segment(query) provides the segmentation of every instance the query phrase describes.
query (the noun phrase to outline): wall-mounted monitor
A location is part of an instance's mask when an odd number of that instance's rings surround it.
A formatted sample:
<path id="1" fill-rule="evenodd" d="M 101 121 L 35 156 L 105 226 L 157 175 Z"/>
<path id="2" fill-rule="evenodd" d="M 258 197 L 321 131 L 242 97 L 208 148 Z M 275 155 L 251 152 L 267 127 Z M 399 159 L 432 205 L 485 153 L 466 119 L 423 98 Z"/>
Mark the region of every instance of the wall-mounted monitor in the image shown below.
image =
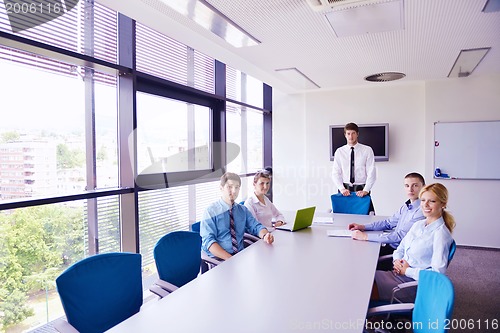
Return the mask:
<path id="1" fill-rule="evenodd" d="M 381 123 L 379 124 L 357 124 L 359 128 L 359 133 L 358 142 L 369 146 L 373 149 L 375 157 L 375 161 L 389 161 L 389 123 Z M 330 160 L 333 160 L 336 149 L 346 144 L 346 139 L 344 135 L 344 125 L 332 125 L 329 127 L 330 137 Z"/>

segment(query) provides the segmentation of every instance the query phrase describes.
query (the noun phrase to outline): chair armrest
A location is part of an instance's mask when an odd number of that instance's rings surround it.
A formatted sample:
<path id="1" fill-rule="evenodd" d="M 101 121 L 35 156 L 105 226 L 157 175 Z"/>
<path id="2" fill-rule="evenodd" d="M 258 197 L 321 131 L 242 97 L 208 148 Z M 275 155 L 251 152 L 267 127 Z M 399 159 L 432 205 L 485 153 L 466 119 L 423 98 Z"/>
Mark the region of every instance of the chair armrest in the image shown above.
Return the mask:
<path id="1" fill-rule="evenodd" d="M 378 258 L 378 262 L 382 262 L 384 261 L 391 260 L 392 262 L 393 256 L 392 254 L 388 254 L 388 255 L 381 256 Z"/>
<path id="2" fill-rule="evenodd" d="M 176 286 L 175 285 L 161 279 L 160 278 L 157 282 L 156 280 L 156 285 L 163 289 L 169 293 L 170 293 L 180 288 Z"/>
<path id="3" fill-rule="evenodd" d="M 244 233 L 244 240 L 248 240 L 253 243 L 254 242 L 256 242 L 260 240 L 260 238 L 248 233 Z"/>
<path id="4" fill-rule="evenodd" d="M 222 262 L 208 255 L 203 251 L 201 253 L 201 257 L 202 261 L 215 266 L 220 265 L 218 264 L 222 263 Z"/>
<path id="5" fill-rule="evenodd" d="M 391 299 L 391 303 L 395 303 L 393 302 L 396 301 L 400 303 L 402 303 L 402 301 L 396 296 L 398 292 L 399 292 L 406 289 L 413 288 L 417 288 L 418 286 L 418 281 L 412 281 L 408 282 L 402 283 L 393 288 L 392 293 Z"/>
<path id="6" fill-rule="evenodd" d="M 169 292 L 159 286 L 155 284 L 153 284 L 149 289 L 152 293 L 156 294 L 160 298 L 166 297 L 169 293 Z"/>
<path id="7" fill-rule="evenodd" d="M 57 319 L 53 324 L 53 326 L 58 332 L 65 333 L 79 333 L 79 331 L 74 328 L 70 323 L 65 320 L 61 319 Z"/>
<path id="8" fill-rule="evenodd" d="M 377 316 L 386 314 L 395 313 L 409 313 L 413 311 L 414 305 L 413 303 L 400 303 L 398 304 L 391 304 L 379 306 L 371 308 L 368 309 L 367 317 Z"/>

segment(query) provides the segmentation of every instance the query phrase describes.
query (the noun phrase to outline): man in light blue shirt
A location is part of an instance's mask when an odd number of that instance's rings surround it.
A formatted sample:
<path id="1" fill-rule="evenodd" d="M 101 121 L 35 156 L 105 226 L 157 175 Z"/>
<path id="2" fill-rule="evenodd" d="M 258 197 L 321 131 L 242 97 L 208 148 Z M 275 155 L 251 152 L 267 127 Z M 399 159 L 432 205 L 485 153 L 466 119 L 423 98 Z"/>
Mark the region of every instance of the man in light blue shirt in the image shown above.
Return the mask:
<path id="1" fill-rule="evenodd" d="M 274 240 L 273 235 L 260 223 L 255 219 L 251 213 L 245 206 L 234 203 L 238 196 L 241 184 L 241 178 L 236 174 L 227 172 L 221 178 L 220 186 L 221 192 L 221 198 L 207 207 L 203 214 L 202 220 L 200 224 L 200 234 L 202 238 L 202 248 L 209 256 L 219 258 L 225 260 L 235 254 L 232 243 L 230 223 L 233 216 L 236 241 L 236 253 L 244 249 L 243 238 L 245 232 L 252 234 L 262 239 L 268 244 L 272 244 Z"/>
<path id="2" fill-rule="evenodd" d="M 392 254 L 398 246 L 403 238 L 405 236 L 416 221 L 425 219 L 420 206 L 419 192 L 425 184 L 423 176 L 418 173 L 410 173 L 405 176 L 404 183 L 405 189 L 409 198 L 401 208 L 390 218 L 364 225 L 353 223 L 348 226 L 350 230 L 355 230 L 352 234 L 353 239 L 377 242 L 385 244 L 380 250 L 380 255 Z M 392 230 L 388 233 L 383 233 L 379 235 L 366 233 L 362 231 L 370 231 L 372 230 L 382 231 L 387 230 Z M 391 265 L 388 269 L 393 269 Z"/>

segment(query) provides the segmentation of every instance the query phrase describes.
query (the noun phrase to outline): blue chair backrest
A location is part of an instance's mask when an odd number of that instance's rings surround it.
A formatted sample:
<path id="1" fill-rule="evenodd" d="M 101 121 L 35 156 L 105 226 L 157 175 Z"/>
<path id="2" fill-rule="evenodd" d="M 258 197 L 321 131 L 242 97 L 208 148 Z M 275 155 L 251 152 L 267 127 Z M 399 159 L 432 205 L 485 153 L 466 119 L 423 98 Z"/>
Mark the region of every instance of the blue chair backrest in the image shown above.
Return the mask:
<path id="1" fill-rule="evenodd" d="M 362 197 L 358 197 L 355 192 L 351 192 L 350 196 L 344 196 L 339 193 L 331 195 L 332 209 L 333 212 L 336 213 L 353 214 L 368 215 L 370 206 L 371 198 L 369 195 Z"/>
<path id="2" fill-rule="evenodd" d="M 438 272 L 427 270 L 422 270 L 419 274 L 419 279 L 417 293 L 415 301 L 415 306 L 413 312 L 413 332 L 445 332 L 446 319 L 451 320 L 454 304 L 454 291 L 453 284 L 447 276 Z"/>
<path id="3" fill-rule="evenodd" d="M 106 253 L 92 256 L 84 259 L 74 264 L 64 271 L 56 280 L 57 288 L 68 322 L 81 333 L 102 333 L 138 312 L 143 302 L 141 255 L 133 253 Z"/>
<path id="4" fill-rule="evenodd" d="M 456 243 L 453 239 L 451 246 L 450 247 L 448 258 L 448 263 L 447 265 L 448 267 L 453 258 L 456 251 Z"/>
<path id="5" fill-rule="evenodd" d="M 199 221 L 194 223 L 191 226 L 191 231 L 194 232 L 200 233 L 200 226 L 201 222 Z"/>
<path id="6" fill-rule="evenodd" d="M 200 270 L 201 260 L 201 238 L 199 234 L 195 232 L 185 231 L 175 231 L 167 234 L 158 241 L 154 248 L 154 256 L 158 272 L 159 278 L 175 285 L 175 286 L 180 287 L 197 277 Z"/>

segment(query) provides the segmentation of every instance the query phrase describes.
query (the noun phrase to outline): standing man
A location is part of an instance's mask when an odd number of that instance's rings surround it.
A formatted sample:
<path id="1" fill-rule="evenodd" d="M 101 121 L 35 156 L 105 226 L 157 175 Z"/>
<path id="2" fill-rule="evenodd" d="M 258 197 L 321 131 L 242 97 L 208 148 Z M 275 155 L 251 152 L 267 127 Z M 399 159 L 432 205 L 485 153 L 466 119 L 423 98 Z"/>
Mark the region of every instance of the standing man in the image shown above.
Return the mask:
<path id="1" fill-rule="evenodd" d="M 377 242 L 386 244 L 380 248 L 380 255 L 392 254 L 399 245 L 401 241 L 416 221 L 422 220 L 425 218 L 421 209 L 419 195 L 420 191 L 425 185 L 425 181 L 422 175 L 418 173 L 414 172 L 405 175 L 404 184 L 408 199 L 393 216 L 387 219 L 363 225 L 353 223 L 349 224 L 348 228 L 355 231 L 351 234 L 353 239 Z M 371 231 L 369 230 L 385 231 L 390 229 L 390 233 L 383 233 L 379 235 L 375 234 L 370 234 L 362 231 Z M 390 263 L 389 270 L 392 269 L 392 263 Z"/>
<path id="2" fill-rule="evenodd" d="M 342 195 L 349 196 L 351 192 L 356 192 L 357 196 L 362 197 L 369 194 L 376 180 L 376 174 L 374 153 L 371 147 L 358 142 L 359 128 L 355 123 L 347 123 L 344 128 L 344 135 L 347 141 L 346 145 L 340 147 L 335 151 L 332 175 L 333 181 L 335 186 Z M 370 205 L 370 211 L 374 211 L 372 203 Z"/>
<path id="3" fill-rule="evenodd" d="M 234 202 L 238 196 L 241 184 L 241 179 L 237 174 L 226 172 L 220 179 L 221 198 L 217 201 L 208 206 L 204 212 L 200 226 L 200 234 L 202 238 L 202 248 L 209 256 L 219 258 L 225 260 L 231 257 L 238 252 L 244 249 L 243 237 L 245 232 L 252 234 L 262 239 L 268 244 L 272 244 L 274 240 L 273 235 L 268 232 L 267 228 L 257 221 L 246 207 Z"/>

